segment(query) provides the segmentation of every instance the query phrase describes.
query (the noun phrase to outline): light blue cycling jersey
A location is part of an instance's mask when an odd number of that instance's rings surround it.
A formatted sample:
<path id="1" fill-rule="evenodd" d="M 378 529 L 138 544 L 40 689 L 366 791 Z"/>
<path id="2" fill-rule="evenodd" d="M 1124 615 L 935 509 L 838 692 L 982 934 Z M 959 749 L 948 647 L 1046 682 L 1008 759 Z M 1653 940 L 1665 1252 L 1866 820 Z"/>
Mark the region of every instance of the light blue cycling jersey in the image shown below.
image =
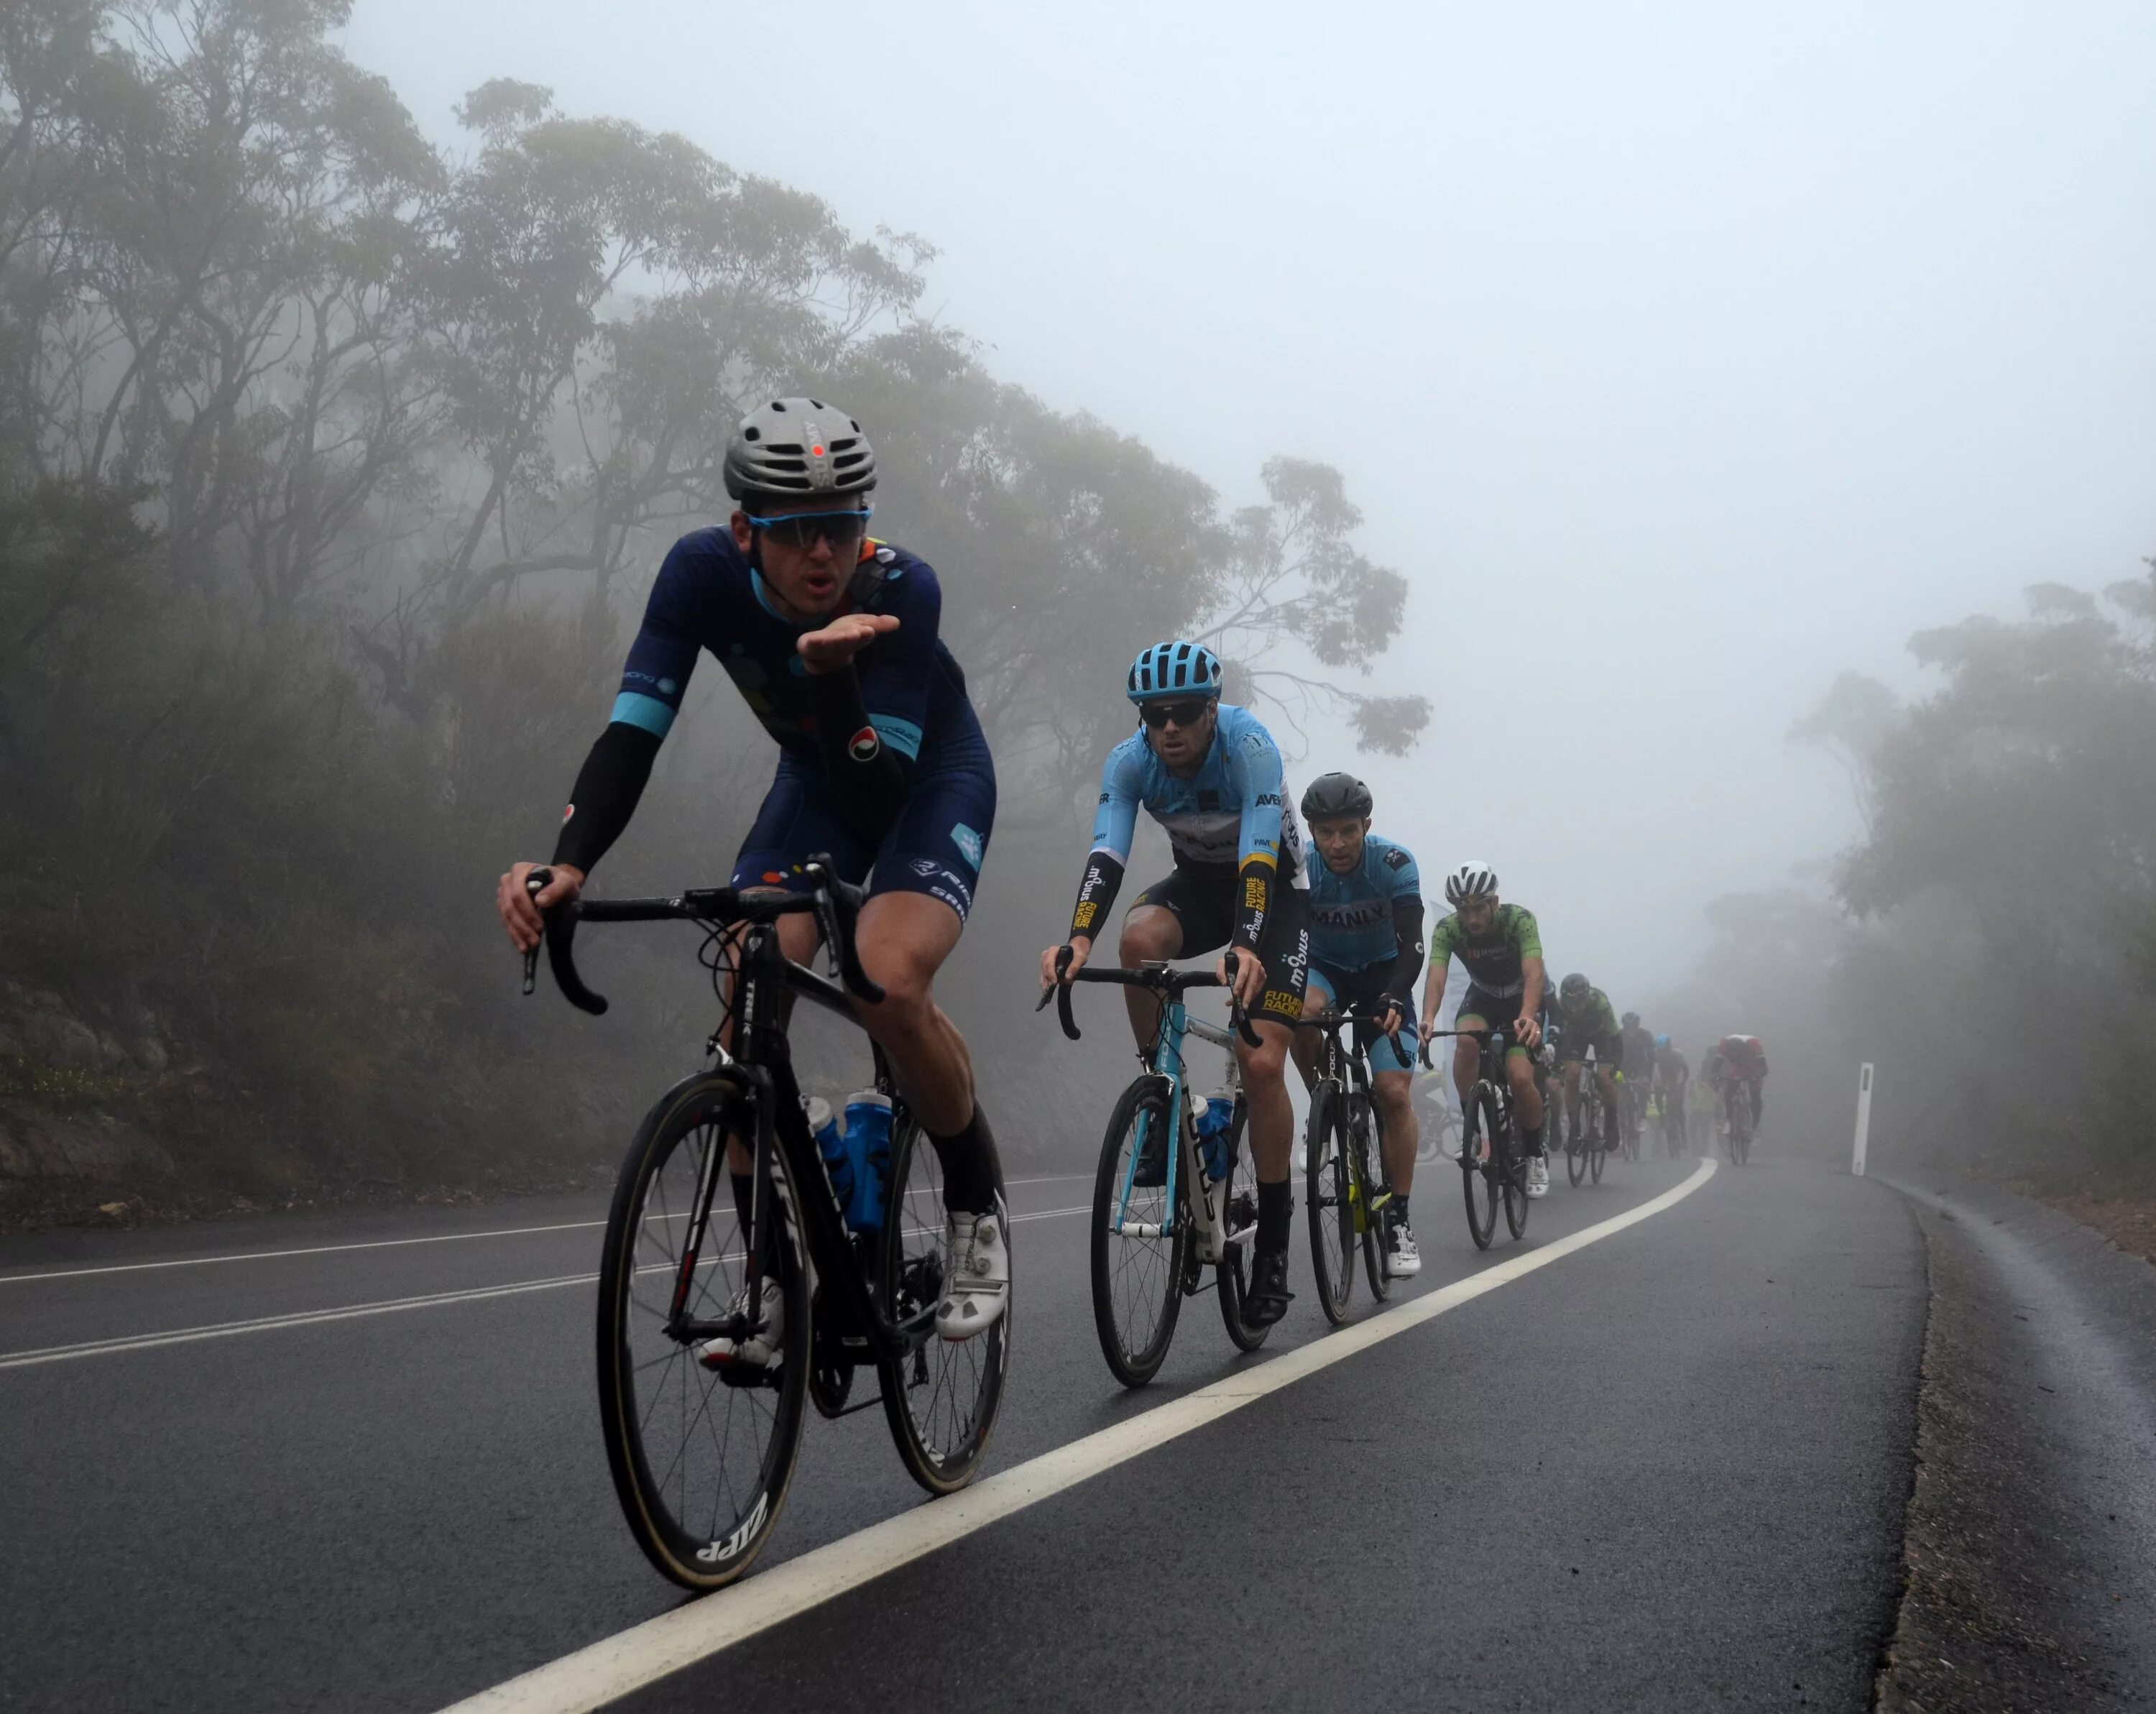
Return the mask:
<path id="1" fill-rule="evenodd" d="M 1252 860 L 1275 868 L 1292 887 L 1306 887 L 1301 830 L 1286 793 L 1282 760 L 1277 746 L 1261 723 L 1243 707 L 1220 705 L 1214 742 L 1198 774 L 1179 779 L 1152 753 L 1142 728 L 1111 750 L 1105 762 L 1091 848 L 1127 865 L 1141 805 L 1165 829 L 1178 864 L 1234 872 Z"/>
<path id="2" fill-rule="evenodd" d="M 1362 862 L 1347 875 L 1335 874 L 1314 847 L 1307 853 L 1306 870 L 1310 895 L 1311 955 L 1317 962 L 1351 972 L 1394 962 L 1399 952 L 1394 911 L 1395 900 L 1420 897 L 1419 870 L 1412 855 L 1404 847 L 1371 834 L 1366 836 Z"/>

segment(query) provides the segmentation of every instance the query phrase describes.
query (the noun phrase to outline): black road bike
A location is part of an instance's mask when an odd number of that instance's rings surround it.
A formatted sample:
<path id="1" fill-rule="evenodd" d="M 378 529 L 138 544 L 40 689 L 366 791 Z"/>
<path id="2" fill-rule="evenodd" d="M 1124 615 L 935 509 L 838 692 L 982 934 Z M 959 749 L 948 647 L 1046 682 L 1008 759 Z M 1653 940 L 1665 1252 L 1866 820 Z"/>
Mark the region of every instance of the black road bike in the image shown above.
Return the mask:
<path id="1" fill-rule="evenodd" d="M 1353 1260 L 1358 1244 L 1373 1299 L 1382 1302 L 1389 1294 L 1387 1240 L 1394 1192 L 1383 1164 L 1381 1125 L 1371 1098 L 1371 1074 L 1358 1024 L 1373 1029 L 1380 1020 L 1376 1015 L 1349 1010 L 1319 1013 L 1302 1018 L 1296 1027 L 1319 1032 L 1321 1039 L 1306 1126 L 1306 1197 L 1313 1266 L 1322 1311 L 1331 1323 L 1344 1323 L 1352 1295 Z M 1410 1062 L 1396 1031 L 1390 1039 L 1404 1062 Z"/>
<path id="2" fill-rule="evenodd" d="M 858 1028 L 846 993 L 881 999 L 858 960 L 852 935 L 864 893 L 842 881 L 819 855 L 803 866 L 813 891 L 793 895 L 721 886 L 664 898 L 573 901 L 547 911 L 544 945 L 557 984 L 572 1004 L 596 1015 L 608 1006 L 578 976 L 572 947 L 579 922 L 687 921 L 699 926 L 721 1016 L 704 1045 L 710 1064 L 667 1090 L 644 1119 L 621 1169 L 605 1231 L 598 1302 L 598 1371 L 603 1439 L 618 1496 L 632 1534 L 659 1572 L 691 1591 L 716 1590 L 750 1569 L 786 1503 L 809 1401 L 827 1418 L 881 1404 L 904 1467 L 934 1496 L 963 1488 L 980 1470 L 1004 1393 L 1010 1352 L 1011 1308 L 988 1332 L 960 1344 L 937 1338 L 933 1322 L 945 1276 L 941 1167 L 932 1146 L 895 1092 L 885 1057 L 875 1052 L 876 1087 L 894 1097 L 889 1184 L 880 1229 L 851 1231 L 807 1121 L 784 1032 L 792 998 L 803 998 Z M 742 1342 L 766 1334 L 763 1284 L 778 1281 L 783 1321 L 768 1363 L 705 1363 L 701 1352 L 715 1337 Z M 778 918 L 813 912 L 840 982 L 788 959 L 779 947 Z M 739 1214 L 727 1164 L 730 1139 L 751 1157 L 747 1219 Z M 858 1369 L 876 1376 L 878 1396 L 848 1404 Z M 524 992 L 531 993 L 536 951 L 526 957 Z"/>
<path id="3" fill-rule="evenodd" d="M 1514 1114 L 1506 1067 L 1507 1039 L 1503 1032 L 1483 1028 L 1433 1032 L 1433 1037 L 1467 1037 L 1481 1044 L 1479 1076 L 1467 1101 L 1463 1132 L 1462 1186 L 1471 1234 L 1478 1250 L 1489 1248 L 1493 1239 L 1498 1210 L 1502 1206 L 1511 1235 L 1516 1239 L 1524 1234 L 1528 1211 L 1526 1152 Z"/>

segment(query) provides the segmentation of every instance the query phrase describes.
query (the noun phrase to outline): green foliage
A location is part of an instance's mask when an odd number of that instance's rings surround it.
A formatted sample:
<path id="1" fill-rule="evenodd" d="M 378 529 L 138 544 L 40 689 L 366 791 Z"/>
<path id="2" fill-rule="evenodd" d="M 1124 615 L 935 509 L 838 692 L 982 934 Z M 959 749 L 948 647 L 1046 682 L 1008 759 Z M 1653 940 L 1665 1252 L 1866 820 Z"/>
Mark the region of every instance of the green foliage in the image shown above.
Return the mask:
<path id="1" fill-rule="evenodd" d="M 1867 929 L 1836 972 L 1837 1003 L 1866 1034 L 1868 1057 L 1895 1060 L 1925 1131 L 1943 1151 L 1984 1154 L 2025 1167 L 2041 1158 L 2076 1171 L 2156 1178 L 2156 1148 L 2145 1094 L 2156 1073 L 2156 650 L 2150 648 L 2156 582 L 2139 579 L 2097 595 L 2051 582 L 2031 588 L 2025 620 L 1978 617 L 1917 634 L 1911 650 L 1943 676 L 1939 690 L 1904 708 L 1870 682 L 1847 675 L 1795 734 L 1844 755 L 1866 794 L 1868 834 L 1842 865 L 1840 895 Z"/>
<path id="2" fill-rule="evenodd" d="M 1402 748 L 1428 718 L 1422 699 L 1353 688 L 1399 630 L 1406 584 L 1354 548 L 1358 518 L 1339 471 L 1284 459 L 1263 471 L 1267 502 L 1224 520 L 1208 485 L 1131 438 L 995 380 L 968 341 L 916 316 L 935 250 L 913 233 L 850 232 L 819 197 L 729 167 L 680 136 L 562 111 L 547 89 L 496 79 L 459 107 L 475 152 L 454 164 L 429 146 L 386 82 L 351 64 L 333 42 L 348 0 L 19 0 L 0 10 L 0 962 L 90 1006 L 153 1004 L 212 1074 L 186 1100 L 223 1104 L 200 1135 L 253 1137 L 241 1175 L 473 1174 L 483 1162 L 588 1161 L 593 1122 L 622 1126 L 611 1087 L 644 1088 L 701 1037 L 706 1000 L 682 959 L 616 942 L 624 996 L 610 1034 L 511 1000 L 513 967 L 487 906 L 494 878 L 514 854 L 543 854 L 547 824 L 604 710 L 625 627 L 672 536 L 726 513 L 721 454 L 747 402 L 781 391 L 831 393 L 870 424 L 885 469 L 877 527 L 936 562 L 948 591 L 944 624 L 996 744 L 1004 791 L 997 850 L 1049 861 L 1106 743 L 1127 724 L 1122 668 L 1140 645 L 1183 631 L 1214 636 L 1250 695 L 1296 723 L 1313 711 L 1345 711 L 1372 746 Z M 610 872 L 672 886 L 720 875 L 769 774 L 750 724 L 702 715 L 725 687 L 703 681 Z M 983 993 L 1029 963 L 1037 898 L 991 875 L 968 948 Z"/>

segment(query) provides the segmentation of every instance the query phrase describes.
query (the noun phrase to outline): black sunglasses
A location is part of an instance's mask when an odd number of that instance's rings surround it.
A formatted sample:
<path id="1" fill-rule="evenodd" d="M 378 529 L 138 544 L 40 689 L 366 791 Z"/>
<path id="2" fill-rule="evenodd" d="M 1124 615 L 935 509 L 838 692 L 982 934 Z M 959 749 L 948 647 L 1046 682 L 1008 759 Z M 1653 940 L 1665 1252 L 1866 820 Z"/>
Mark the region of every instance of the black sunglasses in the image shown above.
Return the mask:
<path id="1" fill-rule="evenodd" d="M 1150 701 L 1141 704 L 1139 709 L 1140 716 L 1146 727 L 1158 731 L 1172 722 L 1182 729 L 1188 730 L 1201 721 L 1211 704 L 1209 699 L 1200 698 L 1178 701 Z"/>
<path id="2" fill-rule="evenodd" d="M 818 511 L 764 516 L 747 516 L 750 526 L 765 531 L 774 541 L 789 548 L 808 549 L 819 540 L 829 541 L 836 548 L 845 549 L 857 546 L 865 536 L 871 509 Z"/>

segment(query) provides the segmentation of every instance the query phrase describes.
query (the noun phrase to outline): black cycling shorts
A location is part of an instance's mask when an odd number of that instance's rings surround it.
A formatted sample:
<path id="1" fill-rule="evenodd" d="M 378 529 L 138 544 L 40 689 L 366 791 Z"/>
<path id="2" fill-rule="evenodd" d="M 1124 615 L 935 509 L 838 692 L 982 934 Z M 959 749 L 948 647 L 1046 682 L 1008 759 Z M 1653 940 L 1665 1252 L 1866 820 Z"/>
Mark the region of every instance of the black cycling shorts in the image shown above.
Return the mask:
<path id="1" fill-rule="evenodd" d="M 1192 959 L 1225 947 L 1234 936 L 1242 885 L 1233 870 L 1210 871 L 1178 864 L 1168 876 L 1147 886 L 1132 904 L 1132 911 L 1146 905 L 1166 909 L 1177 917 L 1183 935 L 1178 956 Z M 1301 887 L 1278 885 L 1255 952 L 1266 973 L 1265 990 L 1252 1016 L 1293 1024 L 1301 1014 L 1310 962 L 1307 892 Z"/>
<path id="2" fill-rule="evenodd" d="M 1598 1067 L 1616 1072 L 1621 1066 L 1621 1039 L 1614 1032 L 1603 1036 L 1587 1036 L 1568 1029 L 1559 1038 L 1558 1059 L 1561 1065 L 1584 1061 L 1592 1049 Z"/>

